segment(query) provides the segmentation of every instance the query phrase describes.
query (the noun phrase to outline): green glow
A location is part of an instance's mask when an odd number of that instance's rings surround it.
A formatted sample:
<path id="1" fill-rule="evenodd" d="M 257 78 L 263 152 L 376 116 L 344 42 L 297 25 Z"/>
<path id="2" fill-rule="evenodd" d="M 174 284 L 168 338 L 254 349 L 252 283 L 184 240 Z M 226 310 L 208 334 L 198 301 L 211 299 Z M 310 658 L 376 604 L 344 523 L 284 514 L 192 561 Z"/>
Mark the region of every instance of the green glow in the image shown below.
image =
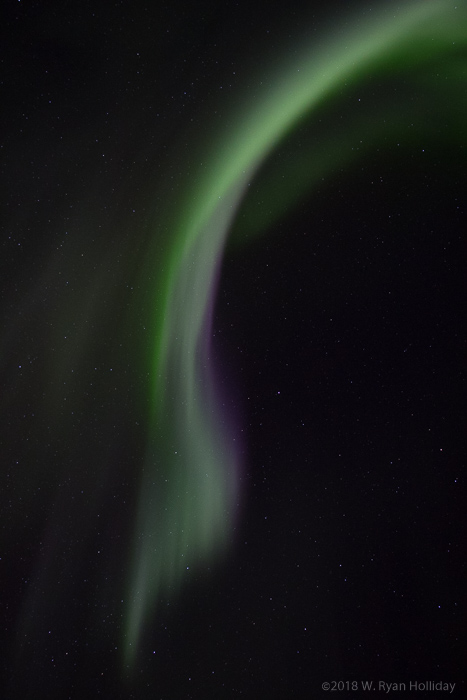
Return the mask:
<path id="1" fill-rule="evenodd" d="M 125 664 L 133 665 L 143 630 L 161 599 L 177 592 L 187 571 L 206 558 L 219 557 L 229 538 L 238 498 L 238 451 L 232 432 L 224 422 L 210 368 L 209 342 L 209 312 L 215 291 L 216 273 L 228 232 L 233 227 L 244 197 L 243 219 L 237 221 L 238 236 L 258 232 L 293 205 L 300 195 L 333 169 L 346 166 L 389 135 L 404 133 L 411 105 L 391 107 L 391 96 L 381 100 L 375 123 L 368 125 L 369 111 L 353 111 L 338 133 L 320 126 L 324 141 L 312 142 L 309 150 L 297 150 L 288 161 L 273 162 L 277 145 L 291 143 L 297 125 L 312 124 L 321 109 L 323 115 L 349 112 L 343 98 L 359 85 L 366 86 L 370 78 L 381 80 L 404 78 L 419 84 L 432 101 L 443 99 L 443 132 L 422 111 L 417 138 L 464 141 L 466 62 L 461 53 L 467 44 L 467 17 L 465 5 L 435 0 L 411 3 L 396 13 L 388 8 L 373 19 L 356 22 L 352 28 L 338 32 L 313 51 L 304 46 L 290 59 L 283 59 L 261 81 L 263 85 L 255 96 L 239 97 L 229 116 L 230 127 L 212 136 L 191 159 L 199 164 L 188 179 L 183 196 L 168 202 L 168 213 L 163 225 L 169 231 L 171 247 L 160 274 L 155 304 L 156 347 L 153 361 L 154 385 L 151 437 L 144 469 L 129 583 L 125 637 Z M 260 208 L 245 192 L 258 174 L 258 190 L 268 206 Z M 280 166 L 288 175 L 289 188 L 282 185 Z M 271 169 L 260 169 L 268 157 Z M 252 84 L 259 84 L 259 78 L 252 78 Z"/>

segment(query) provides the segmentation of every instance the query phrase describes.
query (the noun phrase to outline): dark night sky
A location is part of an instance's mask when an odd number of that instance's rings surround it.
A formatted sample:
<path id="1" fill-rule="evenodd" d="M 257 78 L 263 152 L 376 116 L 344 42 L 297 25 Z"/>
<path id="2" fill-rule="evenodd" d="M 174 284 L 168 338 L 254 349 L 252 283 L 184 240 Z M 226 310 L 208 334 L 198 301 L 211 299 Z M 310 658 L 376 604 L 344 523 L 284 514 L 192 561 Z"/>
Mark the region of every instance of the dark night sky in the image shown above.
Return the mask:
<path id="1" fill-rule="evenodd" d="M 294 209 L 246 246 L 227 246 L 215 311 L 213 337 L 244 443 L 240 514 L 226 557 L 208 576 L 195 577 L 148 625 L 133 677 L 121 669 L 122 615 L 120 601 L 127 577 L 129 547 L 148 425 L 148 356 L 152 343 L 150 298 L 155 274 L 146 260 L 166 191 L 180 187 L 185 145 L 208 125 L 230 119 L 223 97 L 244 86 L 254 94 L 247 74 L 252 61 L 260 73 L 283 40 L 307 26 L 309 38 L 331 29 L 350 3 L 326 3 L 326 12 L 293 0 L 274 11 L 266 2 L 156 4 L 133 2 L 6 2 L 2 33 L 0 339 L 1 432 L 0 447 L 2 528 L 0 574 L 2 698 L 253 698 L 324 697 L 323 681 L 456 682 L 455 698 L 465 694 L 465 428 L 466 334 L 465 311 L 465 148 L 435 142 L 427 154 L 418 148 L 372 150 L 355 167 L 339 168 Z M 358 691 L 342 690 L 341 697 L 365 697 L 360 685 Z"/>

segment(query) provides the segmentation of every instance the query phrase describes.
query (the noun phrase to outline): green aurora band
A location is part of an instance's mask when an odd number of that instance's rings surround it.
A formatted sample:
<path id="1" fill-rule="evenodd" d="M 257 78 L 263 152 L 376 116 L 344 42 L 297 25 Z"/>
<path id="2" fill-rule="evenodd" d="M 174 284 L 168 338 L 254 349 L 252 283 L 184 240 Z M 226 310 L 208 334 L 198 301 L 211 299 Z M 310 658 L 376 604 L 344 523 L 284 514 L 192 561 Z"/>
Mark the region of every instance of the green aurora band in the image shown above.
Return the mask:
<path id="1" fill-rule="evenodd" d="M 132 546 L 124 638 L 124 666 L 132 668 L 145 628 L 151 626 L 159 602 L 174 595 L 193 568 L 219 558 L 231 538 L 239 497 L 240 450 L 223 409 L 210 361 L 211 316 L 221 259 L 229 231 L 239 240 L 265 229 L 290 209 L 311 188 L 336 169 L 348 166 L 377 146 L 384 147 L 398 139 L 411 146 L 437 142 L 463 147 L 466 141 L 465 116 L 467 112 L 467 9 L 465 3 L 430 0 L 405 4 L 403 9 L 386 6 L 377 13 L 360 11 L 358 20 L 326 38 L 317 49 L 304 46 L 251 84 L 263 83 L 254 96 L 237 96 L 236 106 L 229 111 L 229 126 L 213 135 L 208 143 L 197 144 L 201 158 L 195 154 L 183 196 L 168 202 L 166 219 L 161 226 L 170 236 L 155 298 L 157 336 L 154 350 L 151 431 L 142 478 L 136 529 Z M 294 147 L 294 136 L 304 124 L 312 135 L 307 147 Z M 370 108 L 358 103 L 357 90 L 373 89 L 377 91 Z M 400 98 L 386 86 L 396 84 L 410 87 Z M 407 96 L 415 85 L 420 98 L 415 106 Z M 281 161 L 274 161 L 280 144 Z M 148 258 L 157 259 L 156 247 Z M 157 232 L 157 247 L 163 233 Z M 337 114 L 346 115 L 338 124 Z M 254 178 L 254 195 L 249 187 Z"/>

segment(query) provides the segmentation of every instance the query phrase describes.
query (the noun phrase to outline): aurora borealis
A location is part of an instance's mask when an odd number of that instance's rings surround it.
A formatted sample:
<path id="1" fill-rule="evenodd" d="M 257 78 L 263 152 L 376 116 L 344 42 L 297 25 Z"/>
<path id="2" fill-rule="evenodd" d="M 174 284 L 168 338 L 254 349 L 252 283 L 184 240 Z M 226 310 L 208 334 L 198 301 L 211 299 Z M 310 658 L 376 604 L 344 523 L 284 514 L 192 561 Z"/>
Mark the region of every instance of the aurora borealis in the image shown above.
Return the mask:
<path id="1" fill-rule="evenodd" d="M 243 58 L 241 77 L 229 93 L 195 99 L 186 118 L 181 108 L 170 107 L 164 128 L 157 126 L 162 109 L 157 105 L 132 126 L 156 75 L 160 104 L 175 84 L 188 84 L 185 66 L 171 79 L 158 77 L 184 44 L 159 48 L 153 67 L 136 70 L 130 101 L 120 92 L 115 117 L 96 99 L 106 71 L 96 77 L 89 65 L 76 66 L 82 47 L 75 44 L 64 67 L 57 68 L 47 105 L 59 104 L 48 142 L 37 135 L 53 118 L 44 112 L 28 139 L 36 150 L 19 158 L 12 182 L 23 185 L 30 204 L 18 194 L 18 213 L 10 214 L 5 262 L 3 358 L 6 485 L 6 564 L 22 584 L 11 584 L 12 627 L 10 689 L 28 665 L 45 678 L 44 689 L 57 687 L 77 698 L 87 687 L 98 688 L 98 673 L 109 679 L 100 692 L 109 697 L 116 682 L 124 698 L 159 692 L 162 697 L 218 697 L 201 675 L 192 696 L 187 689 L 204 661 L 192 662 L 192 672 L 178 659 L 176 668 L 184 681 L 174 685 L 163 668 L 180 650 L 204 644 L 195 636 L 182 641 L 186 624 L 197 628 L 196 606 L 211 595 L 198 619 L 215 620 L 219 609 L 229 611 L 229 592 L 223 602 L 221 578 L 238 572 L 225 591 L 248 589 L 248 581 L 235 569 L 240 544 L 258 536 L 256 562 L 263 558 L 260 532 L 243 521 L 261 523 L 286 509 L 276 495 L 270 515 L 256 518 L 250 483 L 260 445 L 245 427 L 268 399 L 258 397 L 258 407 L 245 415 L 236 404 L 238 393 L 244 405 L 260 390 L 223 362 L 233 350 L 219 344 L 220 293 L 228 277 L 223 259 L 226 248 L 234 269 L 271 242 L 290 256 L 287 232 L 277 233 L 309 199 L 337 178 L 358 179 L 370 161 L 404 163 L 415 171 L 421 154 L 431 151 L 440 171 L 451 173 L 458 189 L 466 142 L 467 10 L 465 4 L 431 1 L 340 10 L 338 3 L 314 40 L 302 25 L 292 37 L 275 29 L 276 43 L 266 59 Z M 330 679 L 351 666 L 334 644 L 333 625 L 325 615 L 302 625 L 304 603 L 292 599 L 282 628 L 291 647 L 290 629 L 312 627 L 314 642 L 327 648 L 326 660 L 312 671 L 320 688 L 324 666 Z M 40 54 L 43 66 L 64 52 L 57 15 L 50 13 L 47 19 L 55 29 L 53 48 Z M 83 120 L 87 101 L 97 100 L 102 134 L 114 133 L 108 143 Z M 255 682 L 242 686 L 245 660 L 230 669 L 228 682 L 255 698 Z M 347 409 L 330 402 L 329 395 L 311 399 L 329 422 Z M 309 376 L 332 373 L 334 367 L 317 352 Z M 418 201 L 413 198 L 404 225 L 418 236 Z M 314 508 L 308 502 L 283 518 L 284 524 L 301 512 L 305 531 Z M 405 564 L 393 554 L 393 565 L 383 562 L 379 577 L 389 579 Z M 317 588 L 327 588 L 318 558 L 309 565 Z M 225 658 L 236 658 L 236 646 L 222 637 L 210 643 L 224 648 Z M 228 54 L 216 62 L 216 81 L 230 70 Z M 372 297 L 356 271 L 352 294 Z M 13 125 L 23 97 L 20 88 L 7 115 Z M 27 185 L 21 173 L 26 163 L 41 174 Z M 68 76 L 92 81 L 93 88 L 68 87 Z M 122 24 L 115 14 L 107 24 L 104 9 L 100 25 L 108 32 Z M 127 68 L 114 68 L 115 76 L 139 66 L 140 52 L 135 52 Z M 158 10 L 144 7 L 139 30 L 148 14 L 157 25 Z M 56 661 L 62 647 L 67 650 L 54 686 Z M 284 413 L 273 433 L 286 435 L 287 418 Z M 253 338 L 263 322 L 260 315 L 247 329 Z M 287 387 L 286 370 L 268 380 Z M 203 39 L 190 38 L 193 53 L 202 52 Z M 294 484 L 294 459 L 287 467 L 287 484 Z M 108 55 L 119 67 L 119 41 Z M 251 649 L 268 646 L 261 636 L 251 641 Z M 133 49 L 139 45 L 137 31 L 126 39 Z M 20 149 L 22 131 L 6 147 Z M 377 433 L 367 444 L 391 443 Z M 88 35 L 84 8 L 79 36 Z M 393 672 L 412 677 L 403 662 Z M 453 453 L 448 473 L 460 470 Z M 113 82 L 103 91 L 112 105 Z M 271 657 L 266 661 L 257 673 L 264 679 Z M 100 47 L 99 34 L 90 33 L 90 43 Z M 106 170 L 95 169 L 100 151 Z M 172 624 L 175 642 L 163 637 Z M 291 400 L 291 416 L 303 399 Z M 393 408 L 393 416 L 402 415 L 406 405 Z M 337 438 L 329 433 L 325 454 Z M 404 339 L 403 354 L 416 342 Z M 36 225 L 38 232 L 33 245 L 27 246 Z M 319 487 L 311 479 L 302 492 Z M 256 362 L 244 360 L 249 375 Z M 18 192 L 11 187 L 11 210 Z M 346 296 L 337 286 L 329 295 Z M 279 612 L 266 618 L 273 621 L 287 613 Z M 336 257 L 335 269 L 348 267 Z M 360 507 L 349 518 L 357 524 Z M 316 438 L 307 438 L 304 455 Z M 336 378 L 342 370 L 336 353 Z M 343 221 L 348 210 L 336 207 Z M 210 653 L 205 667 L 215 666 Z M 92 61 L 106 52 L 99 47 Z M 221 665 L 210 673 L 223 675 Z M 385 471 L 375 481 L 386 482 Z"/>
<path id="2" fill-rule="evenodd" d="M 176 492 L 166 497 L 170 515 L 159 524 L 160 514 L 149 496 L 151 486 L 144 480 L 141 510 L 145 514 L 137 532 L 150 533 L 150 539 L 137 551 L 136 582 L 130 597 L 136 602 L 130 607 L 131 629 L 129 643 L 136 646 L 145 608 L 152 609 L 149 601 L 158 594 L 159 581 L 167 576 L 171 582 L 181 576 L 189 559 L 191 545 L 196 552 L 208 550 L 220 541 L 238 497 L 235 482 L 234 443 L 224 451 L 219 446 L 230 443 L 215 420 L 221 413 L 209 391 L 209 337 L 211 326 L 209 310 L 215 290 L 216 271 L 227 234 L 246 187 L 265 157 L 303 115 L 340 89 L 366 75 L 371 60 L 373 73 L 395 70 L 422 71 L 424 60 L 431 66 L 437 52 L 450 56 L 454 37 L 464 47 L 466 21 L 457 8 L 448 13 L 444 3 L 414 4 L 394 17 L 383 15 L 350 31 L 334 45 L 325 44 L 326 59 L 315 50 L 296 59 L 297 68 L 290 67 L 267 81 L 274 86 L 264 97 L 256 100 L 251 114 L 241 115 L 240 124 L 234 132 L 220 135 L 208 159 L 206 183 L 195 173 L 195 190 L 182 206 L 183 218 L 174 222 L 175 242 L 165 292 L 167 300 L 156 323 L 161 337 L 155 363 L 157 415 L 154 422 L 160 422 L 164 442 L 171 435 L 171 449 L 163 452 L 168 474 L 176 474 Z M 454 122 L 461 127 L 466 99 L 457 99 L 465 78 L 464 67 L 457 76 L 454 69 Z M 180 543 L 172 545 L 169 537 L 185 521 Z M 370 129 L 366 140 L 372 145 L 382 137 L 377 128 Z M 345 165 L 350 148 L 345 140 L 341 147 Z M 180 510 L 176 494 L 181 492 L 187 495 Z M 333 168 L 340 165 L 339 153 L 332 162 Z M 456 46 L 452 60 L 457 64 L 458 50 Z M 321 163 L 316 175 L 322 175 L 325 167 Z M 433 47 L 433 27 L 436 31 L 436 43 Z M 381 124 L 380 128 L 386 136 L 388 131 Z M 149 483 L 154 478 L 149 469 Z M 162 544 L 154 546 L 154 539 Z"/>

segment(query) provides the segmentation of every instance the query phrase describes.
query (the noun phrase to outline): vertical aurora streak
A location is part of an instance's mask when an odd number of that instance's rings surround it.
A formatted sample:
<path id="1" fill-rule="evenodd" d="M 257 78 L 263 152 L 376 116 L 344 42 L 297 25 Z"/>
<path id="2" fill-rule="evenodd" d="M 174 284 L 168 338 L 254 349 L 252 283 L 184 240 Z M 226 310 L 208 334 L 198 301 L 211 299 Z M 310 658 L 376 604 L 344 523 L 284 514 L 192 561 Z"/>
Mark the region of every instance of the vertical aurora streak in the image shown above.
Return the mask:
<path id="1" fill-rule="evenodd" d="M 445 123 L 460 125 L 441 137 L 465 142 L 464 112 L 465 98 L 459 95 L 459 86 L 465 86 L 465 60 L 460 53 L 467 46 L 467 17 L 465 3 L 457 5 L 436 0 L 414 3 L 395 13 L 389 8 L 324 42 L 319 50 L 303 47 L 292 60 L 285 58 L 264 81 L 264 88 L 250 104 L 242 104 L 229 122 L 235 127 L 214 134 L 209 144 L 203 144 L 203 161 L 181 200 L 168 202 L 171 246 L 157 292 L 155 324 L 157 337 L 153 368 L 154 390 L 150 436 L 143 472 L 127 594 L 125 641 L 125 665 L 133 666 L 144 629 L 162 598 L 171 597 L 181 585 L 186 571 L 201 560 L 218 555 L 226 545 L 235 515 L 238 493 L 239 448 L 220 406 L 222 402 L 214 380 L 210 353 L 211 315 L 224 245 L 250 182 L 279 143 L 283 143 L 297 125 L 312 119 L 315 111 L 331 100 L 334 110 L 341 94 L 369 78 L 406 75 L 425 84 L 433 100 L 449 91 L 450 103 L 443 105 Z M 315 158 L 296 170 L 294 185 L 283 194 L 269 193 L 268 207 L 276 219 L 322 176 L 362 155 L 383 138 L 403 128 L 410 105 L 405 110 L 401 106 L 390 126 L 382 121 L 368 126 L 365 115 L 318 148 Z M 359 153 L 348 146 L 360 131 L 366 137 Z M 436 77 L 437 61 L 442 60 L 450 86 Z M 264 222 L 256 221 L 250 228 L 253 233 L 264 227 Z M 424 133 L 434 139 L 428 117 Z"/>

